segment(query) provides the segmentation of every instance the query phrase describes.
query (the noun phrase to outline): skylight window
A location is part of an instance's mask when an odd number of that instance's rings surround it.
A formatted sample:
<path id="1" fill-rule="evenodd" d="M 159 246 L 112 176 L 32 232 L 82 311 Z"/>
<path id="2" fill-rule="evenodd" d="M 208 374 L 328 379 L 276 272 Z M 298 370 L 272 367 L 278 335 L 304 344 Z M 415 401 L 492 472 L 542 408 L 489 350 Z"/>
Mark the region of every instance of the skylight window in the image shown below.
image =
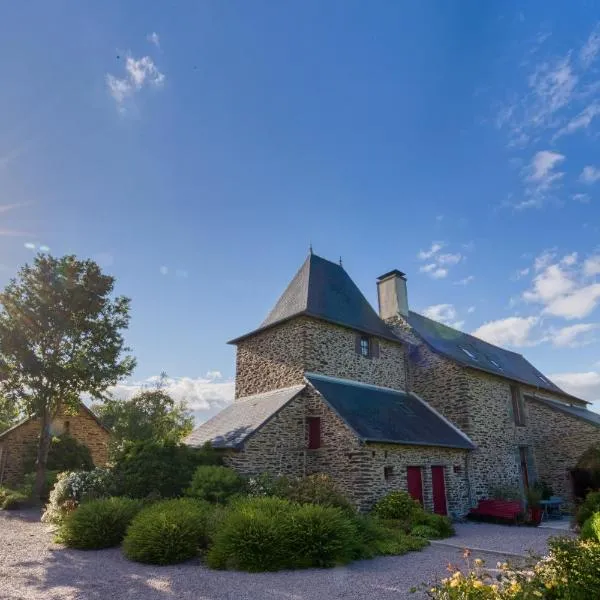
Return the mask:
<path id="1" fill-rule="evenodd" d="M 475 354 L 468 349 L 462 346 L 459 346 L 462 351 L 473 360 L 478 360 Z"/>
<path id="2" fill-rule="evenodd" d="M 538 378 L 543 382 L 547 384 L 550 382 L 546 379 L 546 378 L 541 375 L 538 375 Z"/>
<path id="3" fill-rule="evenodd" d="M 501 365 L 495 360 L 490 358 L 489 361 L 493 366 L 502 371 L 503 371 L 503 369 Z"/>

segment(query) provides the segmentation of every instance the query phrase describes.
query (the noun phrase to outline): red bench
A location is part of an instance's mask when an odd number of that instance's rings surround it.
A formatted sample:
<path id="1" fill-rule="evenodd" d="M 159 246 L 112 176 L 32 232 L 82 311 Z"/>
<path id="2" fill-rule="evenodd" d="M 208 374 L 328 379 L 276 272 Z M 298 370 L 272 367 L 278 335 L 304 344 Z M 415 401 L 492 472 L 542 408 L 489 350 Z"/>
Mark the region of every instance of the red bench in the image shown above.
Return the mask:
<path id="1" fill-rule="evenodd" d="M 512 521 L 516 523 L 518 515 L 522 513 L 523 509 L 520 501 L 516 500 L 505 500 L 483 499 L 478 502 L 478 507 L 471 509 L 469 514 L 475 517 L 489 517 Z"/>

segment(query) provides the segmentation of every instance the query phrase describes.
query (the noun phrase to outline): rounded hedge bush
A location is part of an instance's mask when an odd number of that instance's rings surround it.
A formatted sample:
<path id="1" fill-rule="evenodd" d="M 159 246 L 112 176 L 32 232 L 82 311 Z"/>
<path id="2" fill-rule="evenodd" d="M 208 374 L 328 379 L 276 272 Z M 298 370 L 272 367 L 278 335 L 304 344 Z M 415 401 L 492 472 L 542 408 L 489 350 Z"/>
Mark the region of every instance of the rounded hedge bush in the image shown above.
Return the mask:
<path id="1" fill-rule="evenodd" d="M 419 513 L 423 512 L 421 505 L 406 492 L 402 491 L 394 491 L 389 493 L 378 501 L 373 508 L 373 512 L 379 517 L 383 519 L 404 520 L 408 520 L 412 517 L 414 513 Z"/>
<path id="2" fill-rule="evenodd" d="M 213 503 L 218 503 L 223 504 L 244 491 L 245 483 L 243 479 L 232 469 L 222 466 L 204 465 L 198 467 L 195 471 L 192 478 L 190 486 L 186 492 L 188 496 Z"/>
<path id="3" fill-rule="evenodd" d="M 137 562 L 153 564 L 173 564 L 185 561 L 198 555 L 199 551 L 207 546 L 207 523 L 211 507 L 190 497 L 159 502 L 144 509 L 134 518 L 127 531 L 123 544 L 123 550 L 126 557 Z"/>
<path id="4" fill-rule="evenodd" d="M 420 512 L 416 511 L 411 518 L 413 525 L 410 532 L 413 533 L 416 526 L 424 526 L 435 531 L 435 535 L 430 536 L 436 538 L 446 538 L 454 535 L 455 531 L 451 521 L 447 516 L 440 515 L 423 511 Z"/>
<path id="5" fill-rule="evenodd" d="M 341 493 L 335 481 L 329 476 L 325 474 L 314 474 L 303 478 L 296 479 L 280 478 L 276 486 L 275 495 L 282 497 L 299 504 L 312 504 L 330 507 L 336 507 L 351 513 L 355 513 L 355 509 L 348 499 Z"/>
<path id="6" fill-rule="evenodd" d="M 61 525 L 58 533 L 57 540 L 72 548 L 85 549 L 98 549 L 111 547 L 119 545 L 124 538 L 127 527 L 142 507 L 141 501 L 127 498 L 114 497 L 105 499 L 94 500 L 82 503 L 77 509 L 67 515 Z"/>
<path id="7" fill-rule="evenodd" d="M 595 512 L 600 512 L 600 491 L 596 492 L 589 492 L 583 502 L 576 511 L 576 521 L 578 526 L 582 527 L 587 520 L 592 517 Z"/>
<path id="8" fill-rule="evenodd" d="M 600 511 L 592 515 L 588 520 L 586 520 L 581 529 L 581 538 L 585 540 L 591 540 L 595 542 L 600 542 Z"/>
<path id="9" fill-rule="evenodd" d="M 338 508 L 313 505 L 299 505 L 284 499 L 264 497 L 236 501 L 227 512 L 215 535 L 213 545 L 207 554 L 207 562 L 212 568 L 235 569 L 250 571 L 272 571 L 287 568 L 324 567 L 347 562 L 355 556 L 356 548 L 357 528 L 349 515 Z"/>
<path id="10" fill-rule="evenodd" d="M 415 525 L 411 530 L 410 534 L 413 536 L 426 539 L 435 539 L 440 537 L 438 530 L 428 525 Z"/>

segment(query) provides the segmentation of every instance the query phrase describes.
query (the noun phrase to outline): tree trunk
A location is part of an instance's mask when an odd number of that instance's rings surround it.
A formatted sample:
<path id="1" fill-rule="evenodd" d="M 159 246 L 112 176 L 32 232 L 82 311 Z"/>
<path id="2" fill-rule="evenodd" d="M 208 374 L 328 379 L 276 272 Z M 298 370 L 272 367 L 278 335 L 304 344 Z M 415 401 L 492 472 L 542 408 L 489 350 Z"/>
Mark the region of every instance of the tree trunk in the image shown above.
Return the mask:
<path id="1" fill-rule="evenodd" d="M 34 488 L 32 495 L 34 499 L 42 501 L 44 492 L 46 477 L 46 467 L 51 440 L 50 429 L 51 421 L 48 409 L 44 407 L 41 417 L 41 426 L 40 435 L 37 453 L 36 466 L 36 474 Z"/>

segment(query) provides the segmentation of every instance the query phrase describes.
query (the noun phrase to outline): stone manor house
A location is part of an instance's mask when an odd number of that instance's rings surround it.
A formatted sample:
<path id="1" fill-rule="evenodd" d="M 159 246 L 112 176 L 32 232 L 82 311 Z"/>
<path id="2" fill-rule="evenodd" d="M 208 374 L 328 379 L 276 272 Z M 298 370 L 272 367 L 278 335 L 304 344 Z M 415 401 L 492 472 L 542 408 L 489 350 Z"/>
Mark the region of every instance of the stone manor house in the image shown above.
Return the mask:
<path id="1" fill-rule="evenodd" d="M 409 310 L 405 275 L 396 269 L 377 278 L 379 314 L 374 311 L 342 266 L 310 254 L 260 327 L 230 342 L 237 345 L 235 402 L 192 432 L 185 442 L 196 447 L 208 441 L 224 452 L 227 464 L 248 475 L 265 472 L 299 477 L 318 472 L 332 476 L 345 494 L 364 510 L 389 491 L 403 488 L 430 509 L 441 514 L 462 515 L 497 487 L 525 488 L 540 478 L 567 500 L 571 495 L 570 473 L 581 454 L 600 439 L 600 415 L 586 409 L 588 403 L 563 391 L 519 354 L 498 347 Z"/>

